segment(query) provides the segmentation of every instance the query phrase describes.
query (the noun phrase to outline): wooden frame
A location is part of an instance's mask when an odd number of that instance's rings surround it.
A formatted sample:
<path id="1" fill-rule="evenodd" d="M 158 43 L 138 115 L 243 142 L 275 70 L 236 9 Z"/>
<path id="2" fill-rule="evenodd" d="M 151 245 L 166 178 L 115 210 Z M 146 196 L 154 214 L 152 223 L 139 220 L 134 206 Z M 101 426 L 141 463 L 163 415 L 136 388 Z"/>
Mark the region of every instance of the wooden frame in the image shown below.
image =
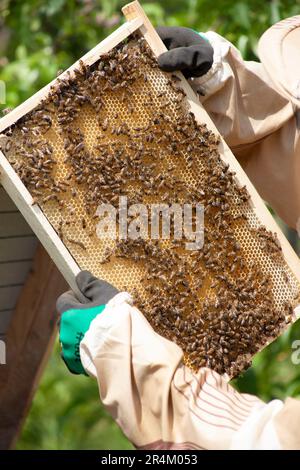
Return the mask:
<path id="1" fill-rule="evenodd" d="M 38 206 L 33 204 L 33 199 L 26 188 L 8 162 L 4 155 L 0 152 L 1 183 L 36 234 L 72 289 L 78 293 L 75 278 L 80 269 L 59 237 Z M 101 55 L 114 47 L 135 31 L 139 30 L 146 40 L 156 57 L 167 50 L 144 12 L 138 1 L 134 1 L 122 9 L 127 21 L 111 35 L 94 48 L 81 59 L 88 65 L 93 64 Z M 297 256 L 265 206 L 263 201 L 224 141 L 221 138 L 220 150 L 223 160 L 227 162 L 235 173 L 240 183 L 246 185 L 251 197 L 253 209 L 258 215 L 261 222 L 270 230 L 277 233 L 286 260 L 296 277 L 300 280 L 300 263 Z M 55 80 L 48 85 L 0 120 L 0 133 L 39 104 L 42 99 L 46 97 L 51 87 L 55 82 Z M 186 94 L 191 110 L 199 123 L 205 122 L 212 131 L 218 134 L 217 129 L 200 103 L 198 98 L 182 74 L 178 74 L 181 79 L 181 85 Z M 72 73 L 78 65 L 79 60 L 59 77 L 64 78 L 68 72 Z"/>

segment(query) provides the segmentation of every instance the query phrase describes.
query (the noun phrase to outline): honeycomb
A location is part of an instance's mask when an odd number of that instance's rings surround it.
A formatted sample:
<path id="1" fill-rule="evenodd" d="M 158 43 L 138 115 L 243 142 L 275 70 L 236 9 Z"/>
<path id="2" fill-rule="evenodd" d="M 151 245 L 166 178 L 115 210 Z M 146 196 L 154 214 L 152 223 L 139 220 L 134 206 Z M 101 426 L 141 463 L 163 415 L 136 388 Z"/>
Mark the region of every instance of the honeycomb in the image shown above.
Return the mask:
<path id="1" fill-rule="evenodd" d="M 250 365 L 252 356 L 280 334 L 291 321 L 293 308 L 300 300 L 300 284 L 285 262 L 278 239 L 263 226 L 254 210 L 247 189 L 239 184 L 229 166 L 224 163 L 219 152 L 219 138 L 204 125 L 199 125 L 190 110 L 178 76 L 163 73 L 143 38 L 132 36 L 87 67 L 83 62 L 66 78 L 57 80 L 47 98 L 3 133 L 2 150 L 82 270 L 90 270 L 96 276 L 132 293 L 137 305 L 156 331 L 182 347 L 186 363 L 195 370 L 204 365 L 233 377 Z M 204 247 L 199 250 L 186 250 L 186 239 L 176 240 L 173 233 L 169 239 L 152 240 L 148 238 L 122 239 L 119 230 L 115 239 L 110 228 L 101 240 L 97 235 L 98 218 L 97 207 L 101 204 L 113 204 L 117 209 L 120 196 L 127 196 L 128 206 L 142 203 L 149 209 L 153 203 L 203 204 L 204 210 Z M 129 215 L 127 222 L 132 222 L 133 217 Z"/>

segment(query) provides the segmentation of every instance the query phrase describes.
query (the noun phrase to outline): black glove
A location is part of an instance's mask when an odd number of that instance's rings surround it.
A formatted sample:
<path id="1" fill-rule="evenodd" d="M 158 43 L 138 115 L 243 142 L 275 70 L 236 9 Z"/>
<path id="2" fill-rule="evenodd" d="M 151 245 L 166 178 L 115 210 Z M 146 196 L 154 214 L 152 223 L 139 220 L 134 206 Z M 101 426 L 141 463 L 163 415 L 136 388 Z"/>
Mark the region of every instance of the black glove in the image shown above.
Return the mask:
<path id="1" fill-rule="evenodd" d="M 186 78 L 202 76 L 209 71 L 213 63 L 213 55 L 214 51 L 209 42 L 191 29 L 183 27 L 160 27 L 156 30 L 169 51 L 162 54 L 158 57 L 158 63 L 160 68 L 167 72 L 177 71 L 181 70 Z"/>

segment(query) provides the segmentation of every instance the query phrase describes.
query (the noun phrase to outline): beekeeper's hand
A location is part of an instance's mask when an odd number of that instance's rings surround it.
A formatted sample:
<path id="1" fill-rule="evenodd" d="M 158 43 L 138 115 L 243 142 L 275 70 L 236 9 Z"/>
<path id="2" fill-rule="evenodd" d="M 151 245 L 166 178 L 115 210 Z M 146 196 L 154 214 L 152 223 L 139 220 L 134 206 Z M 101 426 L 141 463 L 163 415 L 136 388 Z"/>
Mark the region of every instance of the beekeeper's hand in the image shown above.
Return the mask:
<path id="1" fill-rule="evenodd" d="M 57 309 L 60 315 L 60 341 L 62 348 L 62 357 L 68 368 L 73 374 L 86 374 L 81 362 L 80 355 L 80 344 L 92 321 L 97 315 L 101 314 L 109 300 L 111 300 L 119 291 L 107 282 L 97 279 L 89 271 L 81 271 L 76 278 L 77 285 L 83 297 L 79 301 L 73 292 L 69 291 L 61 295 L 57 302 Z"/>
<path id="2" fill-rule="evenodd" d="M 168 72 L 177 71 L 182 71 L 186 78 L 202 76 L 209 71 L 213 63 L 213 57 L 214 51 L 208 40 L 203 37 L 191 29 L 182 27 L 158 27 L 157 31 L 169 51 L 162 54 L 158 57 L 158 63 L 161 69 Z"/>

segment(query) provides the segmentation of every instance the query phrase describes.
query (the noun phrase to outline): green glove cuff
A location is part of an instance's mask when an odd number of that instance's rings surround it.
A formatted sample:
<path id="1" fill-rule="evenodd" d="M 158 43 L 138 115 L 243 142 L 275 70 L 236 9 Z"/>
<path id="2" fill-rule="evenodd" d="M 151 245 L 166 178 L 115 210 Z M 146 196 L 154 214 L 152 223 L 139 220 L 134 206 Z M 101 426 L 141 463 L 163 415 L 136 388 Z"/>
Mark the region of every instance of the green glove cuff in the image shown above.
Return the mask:
<path id="1" fill-rule="evenodd" d="M 193 30 L 196 34 L 200 35 L 202 39 L 207 40 L 205 41 L 209 42 L 208 38 L 204 35 L 206 34 Z"/>
<path id="2" fill-rule="evenodd" d="M 61 317 L 60 332 L 60 340 L 62 347 L 62 355 L 64 360 L 70 371 L 76 374 L 83 374 L 87 375 L 82 365 L 80 357 L 80 343 L 88 330 L 93 319 L 105 309 L 105 305 L 101 305 L 85 309 L 70 309 L 63 313 Z"/>

